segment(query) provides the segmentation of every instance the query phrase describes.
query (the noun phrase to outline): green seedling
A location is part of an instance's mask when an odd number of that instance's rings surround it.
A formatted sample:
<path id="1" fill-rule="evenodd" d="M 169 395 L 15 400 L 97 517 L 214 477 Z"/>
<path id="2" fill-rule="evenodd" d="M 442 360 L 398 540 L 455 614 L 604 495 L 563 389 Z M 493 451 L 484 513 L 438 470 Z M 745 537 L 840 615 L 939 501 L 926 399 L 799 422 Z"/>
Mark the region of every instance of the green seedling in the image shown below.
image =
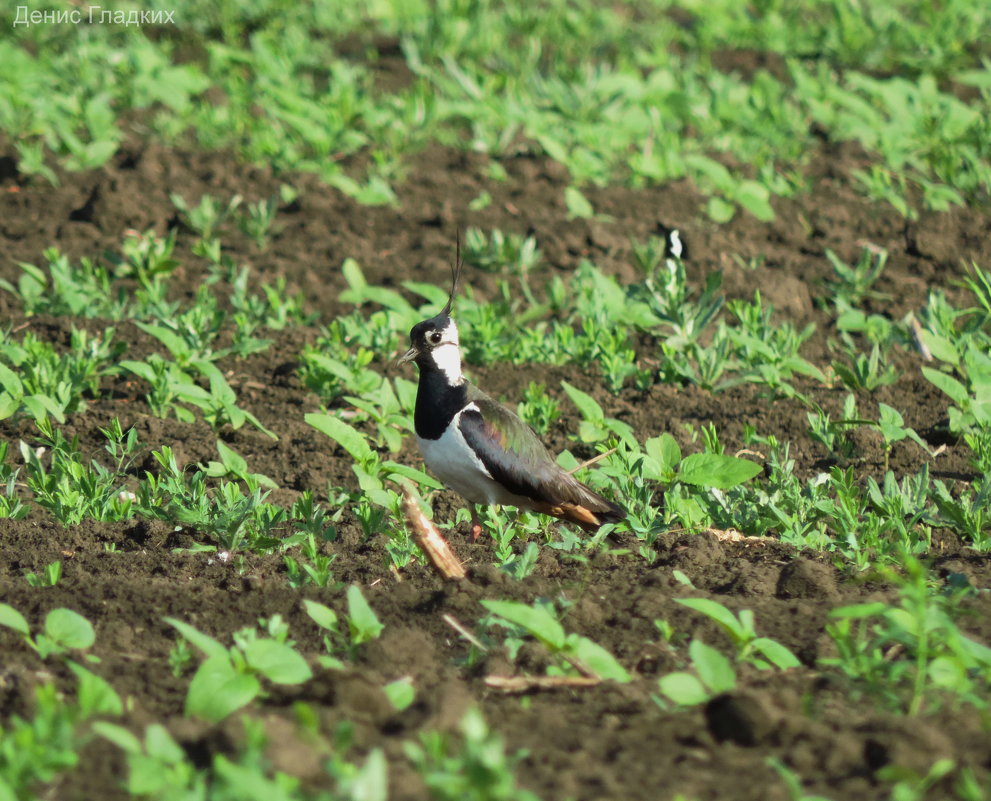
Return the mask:
<path id="1" fill-rule="evenodd" d="M 536 605 L 532 606 L 510 601 L 482 600 L 482 605 L 502 623 L 522 630 L 545 646 L 557 663 L 553 672 L 557 675 L 569 675 L 577 672 L 583 675 L 624 682 L 631 681 L 631 676 L 608 651 L 588 638 L 572 633 L 567 635 L 555 616 L 543 606 Z"/>
<path id="2" fill-rule="evenodd" d="M 173 229 L 166 237 L 160 237 L 151 231 L 126 236 L 121 247 L 122 259 L 117 260 L 115 274 L 120 278 L 134 279 L 148 295 L 164 300 L 159 294 L 165 286 L 161 279 L 170 276 L 180 264 L 173 256 L 177 232 Z"/>
<path id="3" fill-rule="evenodd" d="M 898 604 L 875 602 L 843 607 L 832 611 L 827 632 L 836 644 L 838 656 L 820 660 L 822 664 L 835 669 L 858 689 L 876 698 L 888 706 L 915 716 L 949 698 L 985 709 L 984 689 L 991 678 L 991 649 L 962 633 L 954 620 L 960 615 L 960 600 L 975 591 L 969 586 L 944 589 L 932 583 L 925 567 L 911 555 L 905 554 L 902 561 L 905 571 L 904 577 L 888 570 L 887 575 L 899 588 Z"/>
<path id="4" fill-rule="evenodd" d="M 850 308 L 840 312 L 835 322 L 836 327 L 841 333 L 847 348 L 847 355 L 852 357 L 855 351 L 851 334 L 862 334 L 871 344 L 886 347 L 894 343 L 907 344 L 911 337 L 908 330 L 914 317 L 906 317 L 901 321 L 895 322 L 879 314 L 868 314 L 860 309 Z"/>
<path id="5" fill-rule="evenodd" d="M 365 417 L 374 425 L 377 435 L 373 440 L 373 444 L 386 447 L 393 453 L 398 453 L 402 446 L 403 436 L 413 431 L 412 418 L 408 411 L 415 403 L 416 384 L 397 377 L 395 381 L 396 390 L 393 389 L 393 383 L 387 380 L 382 380 L 376 390 L 367 392 L 361 397 L 353 395 L 345 395 L 343 399 L 363 413 L 358 419 Z"/>
<path id="6" fill-rule="evenodd" d="M 957 768 L 957 763 L 954 759 L 942 758 L 934 761 L 924 776 L 914 770 L 898 765 L 889 764 L 880 768 L 875 775 L 878 781 L 891 783 L 891 793 L 890 798 L 894 801 L 923 801 L 930 796 L 930 790 Z M 963 794 L 959 793 L 956 797 L 963 798 Z"/>
<path id="7" fill-rule="evenodd" d="M 182 422 L 195 422 L 195 416 L 191 410 L 178 404 L 183 403 L 189 404 L 200 410 L 205 421 L 215 430 L 228 424 L 236 430 L 249 423 L 272 439 L 278 439 L 277 435 L 264 426 L 255 415 L 237 405 L 237 396 L 225 377 L 215 365 L 208 361 L 196 360 L 189 365 L 209 381 L 209 391 L 197 384 L 193 375 L 187 372 L 174 362 L 168 361 L 154 353 L 145 361 L 123 360 L 119 367 L 134 374 L 148 382 L 150 389 L 146 399 L 154 414 L 165 418 L 171 411 Z"/>
<path id="8" fill-rule="evenodd" d="M 412 678 L 407 676 L 386 684 L 383 688 L 384 692 L 395 710 L 400 712 L 408 708 L 414 701 L 416 697 L 416 693 Z"/>
<path id="9" fill-rule="evenodd" d="M 852 393 L 846 396 L 841 419 L 834 421 L 829 414 L 820 408 L 807 413 L 809 424 L 808 434 L 812 440 L 821 443 L 833 458 L 843 463 L 849 462 L 856 456 L 856 448 L 848 433 L 857 426 L 871 425 L 873 421 L 859 418 L 857 412 L 856 399 Z"/>
<path id="10" fill-rule="evenodd" d="M 628 445 L 635 446 L 636 441 L 631 427 L 627 424 L 621 421 L 606 417 L 603 409 L 589 394 L 578 389 L 567 382 L 561 381 L 562 387 L 582 416 L 582 420 L 579 425 L 578 439 L 583 442 L 590 443 L 603 441 L 612 435 Z"/>
<path id="11" fill-rule="evenodd" d="M 53 655 L 65 656 L 71 651 L 88 649 L 95 643 L 95 632 L 88 620 L 76 612 L 63 608 L 54 609 L 47 614 L 41 631 L 32 637 L 29 625 L 24 617 L 14 608 L 6 604 L 0 604 L 0 625 L 10 628 L 22 636 L 24 642 L 37 652 L 43 660 Z"/>
<path id="12" fill-rule="evenodd" d="M 77 437 L 67 442 L 60 429 L 54 429 L 47 420 L 37 424 L 42 437 L 40 448 L 32 448 L 22 441 L 19 448 L 25 465 L 27 487 L 34 494 L 32 499 L 65 525 L 75 525 L 85 519 L 113 521 L 125 519 L 132 513 L 133 496 L 127 488 L 126 473 L 136 457 L 138 449 L 136 429 L 130 429 L 125 435 L 116 417 L 107 429 L 100 429 L 107 441 L 105 449 L 112 459 L 112 467 L 108 468 L 94 460 L 84 464 Z"/>
<path id="13" fill-rule="evenodd" d="M 332 566 L 338 554 L 326 554 L 320 553 L 317 543 L 317 536 L 311 532 L 305 534 L 300 549 L 300 560 L 287 554 L 283 556 L 288 576 L 289 586 L 296 588 L 312 584 L 319 587 L 341 587 L 333 582 Z M 283 548 L 290 547 L 288 539 Z M 298 513 L 294 509 L 294 517 Z M 325 535 L 322 539 L 328 539 Z"/>
<path id="14" fill-rule="evenodd" d="M 354 498 L 356 504 L 352 510 L 367 537 L 384 531 L 389 538 L 387 549 L 397 569 L 404 567 L 418 552 L 407 528 L 402 510 L 402 495 L 385 485 L 386 480 L 401 487 L 441 489 L 441 484 L 422 471 L 390 460 L 381 460 L 362 433 L 339 418 L 332 415 L 312 413 L 305 415 L 306 422 L 338 443 L 354 460 L 352 467 L 361 490 Z"/>
<path id="15" fill-rule="evenodd" d="M 177 193 L 171 193 L 170 198 L 173 204 L 182 216 L 184 223 L 201 236 L 203 240 L 211 240 L 218 227 L 238 209 L 244 199 L 239 195 L 235 195 L 225 204 L 221 204 L 209 194 L 203 195 L 196 207 L 191 207 L 183 197 Z"/>
<path id="16" fill-rule="evenodd" d="M 163 619 L 172 626 L 191 644 L 206 656 L 190 682 L 185 705 L 185 713 L 215 724 L 262 695 L 261 677 L 277 684 L 291 685 L 303 683 L 313 675 L 305 660 L 293 647 L 293 643 L 287 639 L 288 631 L 278 615 L 268 621 L 266 636 L 253 627 L 244 628 L 233 635 L 234 645 L 229 648 L 183 621 L 168 617 Z"/>
<path id="17" fill-rule="evenodd" d="M 724 299 L 719 293 L 723 277 L 720 272 L 709 273 L 706 277 L 704 289 L 696 301 L 691 300 L 684 263 L 678 255 L 664 259 L 665 241 L 653 237 L 644 245 L 633 245 L 634 260 L 644 274 L 645 278 L 635 297 L 645 303 L 650 311 L 658 320 L 665 337 L 665 345 L 674 352 L 681 352 L 691 344 L 697 344 L 702 334 L 714 320 L 722 307 Z"/>
<path id="18" fill-rule="evenodd" d="M 186 639 L 178 639 L 170 650 L 168 656 L 168 663 L 173 676 L 179 678 L 192 668 L 195 658 L 193 652 L 190 648 Z"/>
<path id="19" fill-rule="evenodd" d="M 736 674 L 729 659 L 715 649 L 698 639 L 693 639 L 689 646 L 689 656 L 694 672 L 677 672 L 668 674 L 660 678 L 658 683 L 661 693 L 678 706 L 695 706 L 706 702 L 712 697 L 733 690 L 736 685 Z"/>
<path id="20" fill-rule="evenodd" d="M 773 306 L 764 306 L 760 293 L 756 290 L 753 302 L 749 303 L 739 300 L 732 300 L 727 303 L 728 310 L 737 318 L 739 325 L 726 331 L 726 336 L 734 346 L 733 359 L 749 380 L 766 384 L 773 389 L 786 389 L 787 380 L 797 374 L 812 378 L 820 382 L 825 382 L 825 377 L 819 369 L 799 355 L 800 348 L 815 332 L 815 324 L 809 323 L 800 331 L 787 321 L 779 325 L 772 324 Z M 795 395 L 789 385 L 787 395 Z"/>
<path id="21" fill-rule="evenodd" d="M 109 268 L 85 258 L 75 266 L 56 248 L 49 248 L 42 253 L 47 265 L 44 270 L 32 264 L 20 263 L 21 274 L 16 287 L 4 279 L 0 279 L 0 287 L 18 298 L 25 314 L 32 315 L 41 313 L 62 314 L 91 318 L 100 317 L 116 320 L 124 318 L 129 301 L 123 287 L 113 288 L 114 275 Z"/>
<path id="22" fill-rule="evenodd" d="M 991 427 L 991 359 L 984 354 L 980 354 L 975 346 L 967 349 L 961 366 L 967 371 L 967 385 L 952 376 L 933 368 L 925 367 L 921 368 L 924 376 L 955 403 L 948 410 L 950 432 L 956 433 L 968 433 L 979 427 Z"/>
<path id="23" fill-rule="evenodd" d="M 527 755 L 525 751 L 518 751 L 513 757 L 506 754 L 501 738 L 490 730 L 480 712 L 473 707 L 465 715 L 460 724 L 460 741 L 456 744 L 449 735 L 433 732 L 421 735 L 420 743 L 406 743 L 404 747 L 406 755 L 430 792 L 432 798 L 438 801 L 540 801 L 536 795 L 519 787 L 513 774 L 514 766 Z"/>
<path id="24" fill-rule="evenodd" d="M 29 507 L 23 503 L 18 493 L 18 480 L 19 469 L 11 469 L 6 461 L 10 445 L 6 442 L 0 442 L 0 494 L 0 518 L 16 520 L 22 519 L 28 515 L 30 511 Z"/>
<path id="25" fill-rule="evenodd" d="M 239 228 L 243 233 L 253 239 L 257 248 L 262 251 L 266 248 L 274 221 L 277 207 L 277 200 L 274 196 L 247 205 L 247 213 L 236 216 L 236 221 Z"/>
<path id="26" fill-rule="evenodd" d="M 534 429 L 537 434 L 542 435 L 547 434 L 551 427 L 560 417 L 560 411 L 558 403 L 552 396 L 548 395 L 544 384 L 531 381 L 524 392 L 522 401 L 518 404 L 517 409 L 519 416 Z"/>
<path id="27" fill-rule="evenodd" d="M 931 523 L 933 518 L 930 497 L 932 490 L 930 482 L 928 465 L 924 464 L 916 475 L 903 477 L 899 484 L 891 470 L 885 473 L 882 486 L 871 477 L 867 477 L 867 493 L 875 510 L 902 543 L 914 551 L 921 546 L 927 547 L 931 538 L 931 532 L 926 524 Z"/>
<path id="28" fill-rule="evenodd" d="M 119 697 L 104 680 L 79 665 L 68 663 L 78 682 L 75 700 L 69 700 L 58 690 L 54 682 L 39 684 L 34 691 L 33 717 L 29 718 L 13 715 L 0 727 L 0 794 L 6 799 L 25 799 L 37 797 L 37 787 L 53 785 L 59 777 L 79 764 L 81 751 L 89 740 L 84 725 L 96 715 L 121 715 L 124 707 Z"/>
<path id="29" fill-rule="evenodd" d="M 938 511 L 937 521 L 954 529 L 977 550 L 984 551 L 991 550 L 991 478 L 985 475 L 979 478 L 972 487 L 962 490 L 956 498 L 942 480 L 935 480 L 933 487 L 933 500 Z"/>
<path id="30" fill-rule="evenodd" d="M 25 579 L 29 585 L 36 588 L 45 587 L 52 587 L 57 585 L 62 575 L 62 564 L 59 559 L 47 565 L 43 574 L 39 576 L 38 574 L 31 572 L 25 573 Z"/>
<path id="31" fill-rule="evenodd" d="M 0 340 L 0 420 L 25 412 L 39 422 L 50 416 L 60 423 L 65 423 L 65 415 L 85 411 L 88 398 L 98 397 L 101 378 L 112 371 L 110 366 L 119 356 L 124 346 L 113 341 L 116 330 L 108 328 L 99 336 L 91 338 L 85 331 L 73 329 L 68 352 L 60 354 L 50 345 L 37 339 L 31 332 L 27 332 L 20 343 L 14 342 L 6 332 Z"/>
<path id="32" fill-rule="evenodd" d="M 978 474 L 985 475 L 991 473 L 991 426 L 987 427 L 981 427 L 976 430 L 964 435 L 964 439 L 973 454 L 970 461 L 972 467 Z M 2 459 L 2 451 L 0 451 L 0 459 Z"/>
<path id="33" fill-rule="evenodd" d="M 718 624 L 731 640 L 736 650 L 737 661 L 747 662 L 763 670 L 773 668 L 784 669 L 799 667 L 800 663 L 787 647 L 770 638 L 757 636 L 752 610 L 741 610 L 737 616 L 719 602 L 703 598 L 676 599 L 676 602 L 704 615 Z"/>
<path id="34" fill-rule="evenodd" d="M 749 460 L 711 451 L 682 457 L 682 450 L 672 435 L 666 433 L 646 440 L 642 453 L 642 476 L 666 485 L 681 483 L 704 488 L 728 489 L 747 481 L 761 472 L 761 466 Z M 722 450 L 717 442 L 711 442 L 717 449 Z"/>
<path id="35" fill-rule="evenodd" d="M 863 390 L 871 392 L 883 386 L 894 384 L 899 379 L 899 373 L 895 366 L 890 364 L 884 364 L 881 356 L 879 344 L 875 342 L 869 355 L 861 353 L 848 352 L 850 363 L 846 364 L 836 361 L 832 362 L 832 368 L 834 372 L 846 388 L 852 391 Z"/>
<path id="36" fill-rule="evenodd" d="M 246 459 L 236 452 L 222 441 L 218 439 L 216 443 L 220 461 L 210 461 L 205 468 L 201 468 L 209 478 L 227 478 L 243 481 L 248 489 L 252 491 L 259 487 L 265 487 L 269 489 L 278 489 L 277 485 L 267 476 L 249 471 Z"/>
<path id="37" fill-rule="evenodd" d="M 145 728 L 143 738 L 136 736 L 130 729 L 100 720 L 92 726 L 95 732 L 121 749 L 127 760 L 126 791 L 133 796 L 160 798 L 237 798 L 243 801 L 296 801 L 300 799 L 322 797 L 353 801 L 384 801 L 387 797 L 387 764 L 381 751 L 373 748 L 361 767 L 346 760 L 344 754 L 349 746 L 336 736 L 332 753 L 326 765 L 327 775 L 321 781 L 328 786 L 328 791 L 317 796 L 299 789 L 299 779 L 274 769 L 266 755 L 272 752 L 264 723 L 244 715 L 241 724 L 244 732 L 236 754 L 214 754 L 211 763 L 205 766 L 194 761 L 161 724 L 153 723 Z M 315 735 L 313 731 L 302 730 L 298 736 Z"/>
<path id="38" fill-rule="evenodd" d="M 876 425 L 884 440 L 885 456 L 885 468 L 886 472 L 892 446 L 897 442 L 908 439 L 915 443 L 928 455 L 932 455 L 930 448 L 913 429 L 905 426 L 901 413 L 884 403 L 879 403 L 879 419 Z"/>
<path id="39" fill-rule="evenodd" d="M 362 396 L 379 388 L 384 382 L 382 375 L 366 367 L 374 360 L 374 352 L 361 347 L 352 352 L 341 350 L 339 359 L 322 352 L 319 344 L 313 348 L 304 350 L 301 356 L 300 377 L 304 385 L 319 395 L 322 401 L 329 406 L 348 391 L 355 396 Z"/>
<path id="40" fill-rule="evenodd" d="M 384 627 L 365 599 L 357 585 L 351 585 L 347 592 L 347 631 L 342 630 L 338 615 L 330 608 L 315 601 L 304 599 L 304 606 L 307 613 L 316 624 L 327 632 L 324 636 L 324 644 L 327 654 L 318 658 L 319 663 L 327 668 L 344 669 L 344 662 L 332 654 L 341 653 L 353 660 L 360 645 L 379 637 Z"/>
<path id="41" fill-rule="evenodd" d="M 882 248 L 864 247 L 857 263 L 851 266 L 842 261 L 832 250 L 826 249 L 826 256 L 833 268 L 834 278 L 827 282 L 828 296 L 835 307 L 840 311 L 858 307 L 867 299 L 884 299 L 889 297 L 872 289 L 883 271 L 889 254 Z"/>
<path id="42" fill-rule="evenodd" d="M 201 550 L 218 547 L 228 552 L 244 549 L 266 552 L 278 547 L 282 542 L 276 535 L 288 521 L 289 515 L 286 509 L 265 502 L 268 493 L 255 486 L 245 494 L 236 482 L 221 479 L 215 487 L 207 487 L 207 474 L 202 470 L 194 470 L 188 475 L 178 465 L 170 447 L 164 445 L 161 450 L 152 452 L 152 456 L 162 469 L 157 473 L 147 473 L 138 486 L 135 505 L 143 515 L 186 527 L 215 540 L 217 546 L 200 546 Z"/>
<path id="43" fill-rule="evenodd" d="M 504 234 L 500 229 L 493 229 L 488 236 L 479 228 L 469 226 L 465 232 L 463 257 L 466 263 L 487 271 L 498 272 L 507 271 L 524 276 L 540 262 L 541 254 L 535 238 L 531 236 L 526 237 L 514 234 Z"/>
<path id="44" fill-rule="evenodd" d="M 203 780 L 197 781 L 199 772 L 186 753 L 175 741 L 163 725 L 156 723 L 146 726 L 143 742 L 126 727 L 104 721 L 93 723 L 93 731 L 123 750 L 126 755 L 128 767 L 127 791 L 134 796 L 166 797 L 167 793 L 187 790 L 191 791 L 198 785 L 205 790 Z"/>

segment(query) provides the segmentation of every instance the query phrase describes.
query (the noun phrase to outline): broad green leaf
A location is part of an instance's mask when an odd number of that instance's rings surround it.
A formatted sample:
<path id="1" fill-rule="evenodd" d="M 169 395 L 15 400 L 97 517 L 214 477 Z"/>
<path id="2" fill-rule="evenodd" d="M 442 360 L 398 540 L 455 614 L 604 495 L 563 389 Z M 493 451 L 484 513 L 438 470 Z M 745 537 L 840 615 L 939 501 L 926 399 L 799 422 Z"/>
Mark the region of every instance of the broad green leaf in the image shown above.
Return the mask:
<path id="1" fill-rule="evenodd" d="M 597 643 L 585 637 L 578 636 L 575 641 L 571 650 L 572 655 L 586 667 L 602 679 L 613 680 L 623 683 L 631 681 L 631 676 L 608 650 Z"/>
<path id="2" fill-rule="evenodd" d="M 391 704 L 397 711 L 401 711 L 409 707 L 415 699 L 415 689 L 413 685 L 413 681 L 411 677 L 404 677 L 384 686 L 383 689 Z"/>
<path id="3" fill-rule="evenodd" d="M 246 643 L 243 650 L 248 665 L 274 683 L 283 684 L 299 684 L 312 677 L 312 672 L 304 658 L 289 645 L 270 639 L 258 639 Z"/>
<path id="4" fill-rule="evenodd" d="M 749 460 L 721 454 L 700 453 L 687 456 L 682 460 L 677 475 L 678 479 L 685 483 L 697 486 L 727 489 L 738 485 L 752 478 L 762 471 L 762 466 Z"/>
<path id="5" fill-rule="evenodd" d="M 347 797 L 353 801 L 387 801 L 389 796 L 388 789 L 388 764 L 383 751 L 379 748 L 375 748 L 369 753 L 363 766 L 348 782 L 348 792 Z"/>
<path id="6" fill-rule="evenodd" d="M 165 617 L 164 621 L 176 628 L 183 637 L 209 657 L 227 657 L 228 649 L 215 639 L 184 622 L 170 617 Z"/>
<path id="7" fill-rule="evenodd" d="M 4 364 L 0 364 L 0 388 L 6 390 L 9 394 L 15 398 L 19 398 L 24 394 L 23 385 L 16 373 Z"/>
<path id="8" fill-rule="evenodd" d="M 305 610 L 312 620 L 320 627 L 330 630 L 336 630 L 338 621 L 337 614 L 330 608 L 318 602 L 306 599 L 303 602 Z"/>
<path id="9" fill-rule="evenodd" d="M 352 639 L 355 644 L 360 644 L 376 638 L 380 635 L 384 627 L 364 597 L 358 585 L 351 585 L 347 591 L 347 598 L 350 630 Z"/>
<path id="10" fill-rule="evenodd" d="M 544 608 L 539 606 L 530 606 L 518 602 L 495 600 L 482 600 L 481 604 L 490 612 L 524 629 L 549 647 L 556 651 L 564 647 L 566 636 L 563 628 L 553 615 Z"/>
<path id="11" fill-rule="evenodd" d="M 703 684 L 713 693 L 727 692 L 735 687 L 736 681 L 736 676 L 730 660 L 714 648 L 697 639 L 693 639 L 689 647 L 689 653 L 693 664 Z"/>
<path id="12" fill-rule="evenodd" d="M 955 345 L 951 341 L 944 337 L 931 331 L 923 329 L 920 332 L 921 339 L 935 359 L 957 366 L 960 361 L 960 355 Z"/>
<path id="13" fill-rule="evenodd" d="M 759 220 L 769 222 L 775 218 L 775 213 L 769 201 L 770 197 L 770 192 L 765 186 L 753 180 L 745 179 L 738 184 L 734 192 L 733 197 L 738 204 Z"/>
<path id="14" fill-rule="evenodd" d="M 583 194 L 575 186 L 567 186 L 564 191 L 564 197 L 569 219 L 574 218 L 590 218 L 594 216 L 594 210 L 591 204 Z"/>
<path id="15" fill-rule="evenodd" d="M 159 325 L 134 320 L 134 324 L 143 331 L 157 339 L 166 347 L 173 356 L 180 359 L 188 353 L 189 348 L 180 336 L 170 329 Z"/>
<path id="16" fill-rule="evenodd" d="M 676 469 L 682 458 L 681 449 L 672 435 L 666 432 L 660 436 L 649 438 L 644 444 L 645 452 L 657 470 L 656 474 L 647 477 L 657 480 L 662 480 Z"/>
<path id="17" fill-rule="evenodd" d="M 597 423 L 587 420 L 582 420 L 579 425 L 579 438 L 584 442 L 588 443 L 601 441 L 608 436 L 608 430 Z"/>
<path id="18" fill-rule="evenodd" d="M 364 462 L 371 458 L 374 454 L 363 434 L 344 421 L 329 414 L 317 413 L 309 413 L 304 416 L 304 420 L 310 425 L 336 442 L 357 461 Z"/>
<path id="19" fill-rule="evenodd" d="M 258 694 L 261 688 L 258 679 L 251 675 L 237 672 L 231 663 L 229 655 L 211 657 L 201 664 L 190 683 L 185 706 L 185 713 L 215 723 L 221 721 L 233 712 L 251 702 Z"/>
<path id="20" fill-rule="evenodd" d="M 735 635 L 741 632 L 741 623 L 733 613 L 719 602 L 704 598 L 682 598 L 676 599 L 676 602 L 705 615 Z"/>
<path id="21" fill-rule="evenodd" d="M 178 764 L 186 760 L 186 753 L 175 741 L 164 726 L 158 723 L 153 723 L 147 727 L 145 734 L 145 748 L 149 756 L 169 764 Z"/>
<path id="22" fill-rule="evenodd" d="M 46 617 L 44 625 L 45 632 L 50 639 L 64 648 L 73 649 L 85 649 L 91 647 L 95 641 L 95 634 L 92 624 L 83 616 L 69 609 L 59 608 L 51 611 Z"/>
<path id="23" fill-rule="evenodd" d="M 91 724 L 91 730 L 113 743 L 128 754 L 139 754 L 143 752 L 139 739 L 131 732 L 122 726 L 105 721 L 97 721 Z"/>
<path id="24" fill-rule="evenodd" d="M 117 716 L 123 713 L 123 704 L 118 694 L 106 680 L 80 665 L 70 661 L 68 665 L 78 679 L 77 697 L 81 712 L 87 717 L 98 715 L 108 715 Z"/>
<path id="25" fill-rule="evenodd" d="M 389 477 L 392 478 L 393 474 L 409 479 L 420 485 L 436 489 L 442 489 L 443 485 L 431 476 L 421 470 L 389 460 L 382 462 L 382 467 L 389 471 Z"/>
<path id="26" fill-rule="evenodd" d="M 959 660 L 944 656 L 940 656 L 933 659 L 929 664 L 927 670 L 928 675 L 933 684 L 939 687 L 951 690 L 966 687 L 967 679 L 965 668 Z"/>
<path id="27" fill-rule="evenodd" d="M 884 613 L 890 608 L 889 605 L 883 602 L 868 602 L 870 603 L 855 604 L 833 609 L 828 612 L 829 617 L 839 619 L 858 619 L 876 616 Z"/>
<path id="28" fill-rule="evenodd" d="M 604 421 L 605 417 L 604 413 L 600 405 L 588 394 L 578 389 L 567 382 L 562 380 L 560 384 L 579 411 L 586 420 L 593 422 L 600 423 Z"/>
<path id="29" fill-rule="evenodd" d="M 62 410 L 55 400 L 45 395 L 35 394 L 22 398 L 22 403 L 34 419 L 38 422 L 40 422 L 50 415 L 57 421 L 62 424 L 66 421 Z"/>
<path id="30" fill-rule="evenodd" d="M 342 264 L 341 272 L 351 290 L 359 294 L 366 289 L 368 285 L 361 268 L 358 262 L 352 258 L 347 257 Z"/>
<path id="31" fill-rule="evenodd" d="M 218 439 L 216 442 L 217 449 L 223 464 L 232 472 L 238 475 L 246 475 L 248 471 L 248 465 L 246 459 L 229 447 L 223 441 Z"/>
<path id="32" fill-rule="evenodd" d="M 722 198 L 717 196 L 712 196 L 708 201 L 706 207 L 706 211 L 709 217 L 714 221 L 718 223 L 727 223 L 732 219 L 736 211 L 736 206 Z"/>
<path id="33" fill-rule="evenodd" d="M 767 660 L 780 669 L 785 669 L 799 667 L 801 664 L 797 657 L 784 645 L 772 639 L 762 637 L 758 637 L 751 642 L 751 647 L 763 655 Z"/>
<path id="34" fill-rule="evenodd" d="M 961 406 L 965 405 L 969 401 L 970 395 L 966 387 L 954 378 L 938 370 L 926 367 L 922 367 L 921 369 L 924 376 L 939 389 L 947 395 L 956 403 Z"/>
<path id="35" fill-rule="evenodd" d="M 0 420 L 7 419 L 17 412 L 20 406 L 20 400 L 16 399 L 6 392 L 0 392 Z"/>
<path id="36" fill-rule="evenodd" d="M 691 706 L 701 704 L 707 701 L 709 697 L 707 690 L 695 675 L 685 672 L 675 672 L 662 677 L 658 681 L 660 691 L 672 701 L 677 704 L 684 706 Z"/>
<path id="37" fill-rule="evenodd" d="M 0 625 L 8 627 L 13 629 L 24 636 L 30 636 L 30 629 L 26 620 L 19 611 L 9 605 L 4 603 L 0 603 Z"/>

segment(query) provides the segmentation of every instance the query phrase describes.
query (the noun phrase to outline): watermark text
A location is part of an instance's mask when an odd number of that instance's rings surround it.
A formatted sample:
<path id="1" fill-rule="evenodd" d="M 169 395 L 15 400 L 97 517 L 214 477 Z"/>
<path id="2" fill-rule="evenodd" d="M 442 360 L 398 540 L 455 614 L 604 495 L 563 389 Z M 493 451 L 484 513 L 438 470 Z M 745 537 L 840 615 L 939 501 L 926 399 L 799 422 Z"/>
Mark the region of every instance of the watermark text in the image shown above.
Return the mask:
<path id="1" fill-rule="evenodd" d="M 80 24 L 85 21 L 90 24 L 109 24 L 130 26 L 174 24 L 175 10 L 160 10 L 150 11 L 105 9 L 100 6 L 90 6 L 85 9 L 67 9 L 29 10 L 28 6 L 22 5 L 16 7 L 16 14 L 13 26 L 25 25 Z"/>

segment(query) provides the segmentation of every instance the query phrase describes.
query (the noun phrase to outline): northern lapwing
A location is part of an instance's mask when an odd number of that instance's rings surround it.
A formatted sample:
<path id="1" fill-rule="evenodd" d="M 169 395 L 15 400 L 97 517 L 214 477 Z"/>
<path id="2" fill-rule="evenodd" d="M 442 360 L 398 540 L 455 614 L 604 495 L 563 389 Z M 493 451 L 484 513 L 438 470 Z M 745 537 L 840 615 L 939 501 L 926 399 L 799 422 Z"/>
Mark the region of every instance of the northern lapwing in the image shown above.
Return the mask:
<path id="1" fill-rule="evenodd" d="M 465 380 L 462 370 L 458 328 L 450 316 L 462 269 L 460 253 L 456 259 L 451 294 L 440 314 L 416 324 L 410 331 L 410 348 L 399 361 L 399 365 L 415 360 L 420 372 L 414 415 L 415 435 L 427 467 L 448 487 L 462 496 L 470 504 L 473 540 L 483 532 L 475 505 L 504 504 L 545 514 L 574 523 L 591 533 L 607 522 L 617 522 L 625 517 L 624 509 L 591 490 L 558 465 L 530 427 L 514 413 Z"/>

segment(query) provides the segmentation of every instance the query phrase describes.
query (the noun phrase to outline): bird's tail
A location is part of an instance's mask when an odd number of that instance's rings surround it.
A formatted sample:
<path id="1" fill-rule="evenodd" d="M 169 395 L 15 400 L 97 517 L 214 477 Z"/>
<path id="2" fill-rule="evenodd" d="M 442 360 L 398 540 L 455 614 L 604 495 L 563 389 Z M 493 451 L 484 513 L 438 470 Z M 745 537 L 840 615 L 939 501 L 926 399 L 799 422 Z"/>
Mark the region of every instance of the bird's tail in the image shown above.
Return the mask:
<path id="1" fill-rule="evenodd" d="M 583 496 L 580 502 L 573 502 L 547 503 L 543 508 L 537 507 L 537 511 L 577 524 L 584 530 L 588 532 L 595 532 L 603 525 L 607 523 L 618 522 L 626 517 L 626 511 L 621 507 L 583 486 Z"/>

